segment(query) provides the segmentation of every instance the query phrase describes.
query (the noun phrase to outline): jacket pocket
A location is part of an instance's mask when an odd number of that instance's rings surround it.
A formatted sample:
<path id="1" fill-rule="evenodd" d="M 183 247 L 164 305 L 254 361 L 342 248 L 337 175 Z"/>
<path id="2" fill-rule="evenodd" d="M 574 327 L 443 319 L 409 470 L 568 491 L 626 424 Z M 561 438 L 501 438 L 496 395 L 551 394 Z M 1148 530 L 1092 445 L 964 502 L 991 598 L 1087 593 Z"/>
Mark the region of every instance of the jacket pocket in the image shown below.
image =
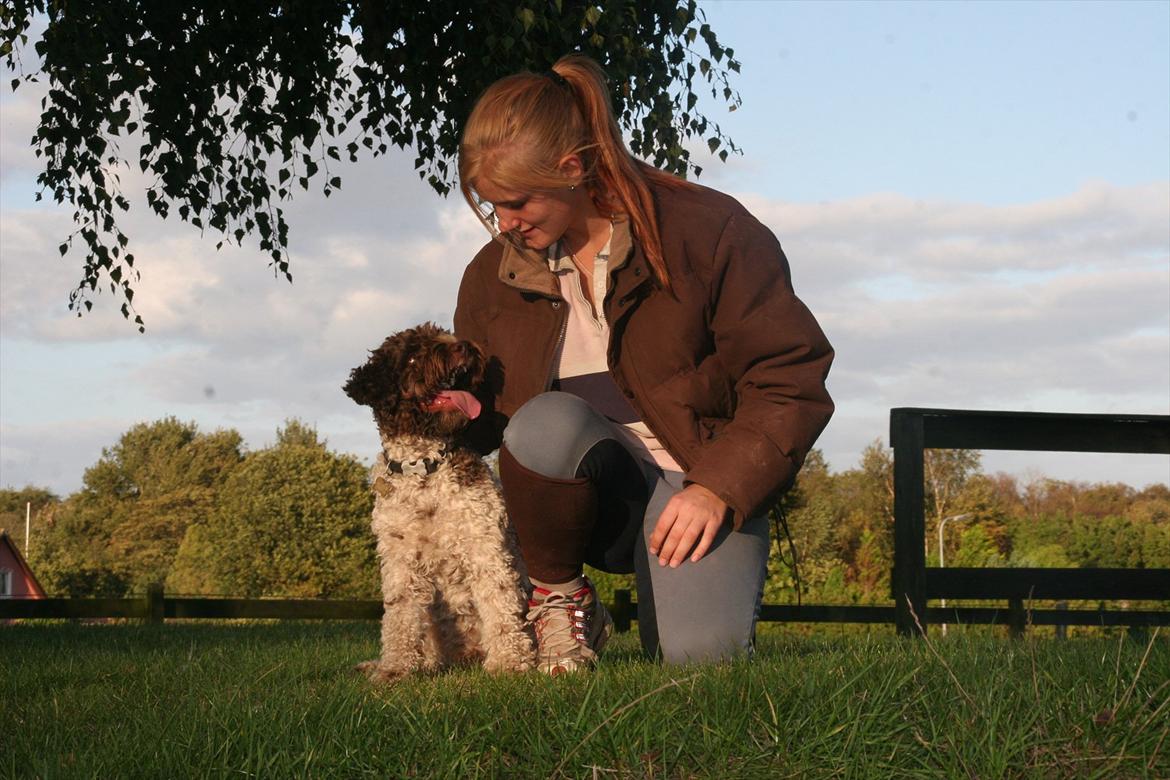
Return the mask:
<path id="1" fill-rule="evenodd" d="M 698 416 L 698 427 L 700 439 L 705 442 L 716 439 L 730 421 L 729 419 L 720 417 L 712 417 Z"/>
<path id="2" fill-rule="evenodd" d="M 735 410 L 734 389 L 729 377 L 721 372 L 710 370 L 712 361 L 708 360 L 697 369 L 687 371 L 676 376 L 662 386 L 668 398 L 690 409 L 696 419 L 707 418 L 731 418 Z"/>

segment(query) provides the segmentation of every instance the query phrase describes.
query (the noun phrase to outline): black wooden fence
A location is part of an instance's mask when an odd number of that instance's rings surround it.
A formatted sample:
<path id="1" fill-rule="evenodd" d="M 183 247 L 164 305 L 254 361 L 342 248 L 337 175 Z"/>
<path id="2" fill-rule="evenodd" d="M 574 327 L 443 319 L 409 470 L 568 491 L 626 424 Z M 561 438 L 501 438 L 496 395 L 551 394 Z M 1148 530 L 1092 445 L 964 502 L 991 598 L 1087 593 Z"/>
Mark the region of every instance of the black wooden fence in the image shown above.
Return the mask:
<path id="1" fill-rule="evenodd" d="M 0 599 L 0 620 L 23 619 L 134 619 L 157 623 L 171 619 L 379 620 L 384 606 L 376 600 L 252 599 L 166 596 L 161 588 L 155 587 L 139 598 L 92 598 Z M 1170 625 L 1170 613 L 1154 611 L 1083 609 L 1051 609 L 1026 612 L 1010 604 L 1006 607 L 927 608 L 925 614 L 930 623 L 1006 624 L 1018 631 L 1026 624 L 1062 626 L 1137 626 Z M 807 605 L 765 605 L 761 607 L 760 620 L 767 622 L 887 624 L 895 623 L 895 608 L 891 606 Z M 637 615 L 637 606 L 628 590 L 617 590 L 609 607 L 619 632 L 629 631 Z"/>
<path id="2" fill-rule="evenodd" d="M 0 600 L 0 619 L 93 619 L 120 618 L 141 619 L 150 622 L 161 622 L 167 619 L 266 619 L 375 620 L 381 618 L 383 607 L 380 600 L 268 599 L 185 597 L 166 596 L 161 586 L 148 587 L 144 598 L 78 598 L 8 599 Z"/>
<path id="3" fill-rule="evenodd" d="M 1030 600 L 1139 600 L 1170 601 L 1170 569 L 1008 569 L 926 568 L 923 465 L 925 448 L 999 449 L 1170 454 L 1170 416 L 1086 415 L 900 408 L 891 411 L 891 441 L 895 457 L 895 559 L 892 582 L 892 605 L 761 605 L 761 621 L 819 623 L 895 624 L 901 635 L 923 633 L 929 624 L 1006 624 L 1017 634 L 1026 624 L 1062 626 L 1170 626 L 1170 610 L 1029 609 Z M 168 597 L 156 586 L 142 598 L 112 599 L 0 599 L 0 619 L 77 619 L 132 618 L 158 622 L 168 619 L 317 619 L 378 620 L 383 613 L 380 600 L 361 601 Z M 628 590 L 617 590 L 611 608 L 617 629 L 625 632 L 637 618 L 637 606 Z M 1007 601 L 1000 607 L 927 607 L 930 598 Z"/>
<path id="4" fill-rule="evenodd" d="M 894 451 L 895 557 L 892 581 L 895 623 L 899 634 L 909 635 L 924 631 L 931 622 L 973 622 L 974 613 L 960 609 L 926 609 L 927 599 L 1008 599 L 1007 622 L 1018 632 L 1025 619 L 1025 602 L 1033 599 L 1074 600 L 1170 600 L 1170 569 L 925 568 L 924 449 L 986 449 L 1170 454 L 1170 416 L 1070 414 L 899 408 L 891 410 L 890 437 Z M 1098 611 L 1102 624 L 1170 625 L 1170 612 L 1164 611 Z M 1059 610 L 1031 611 L 1032 624 L 1071 625 Z"/>

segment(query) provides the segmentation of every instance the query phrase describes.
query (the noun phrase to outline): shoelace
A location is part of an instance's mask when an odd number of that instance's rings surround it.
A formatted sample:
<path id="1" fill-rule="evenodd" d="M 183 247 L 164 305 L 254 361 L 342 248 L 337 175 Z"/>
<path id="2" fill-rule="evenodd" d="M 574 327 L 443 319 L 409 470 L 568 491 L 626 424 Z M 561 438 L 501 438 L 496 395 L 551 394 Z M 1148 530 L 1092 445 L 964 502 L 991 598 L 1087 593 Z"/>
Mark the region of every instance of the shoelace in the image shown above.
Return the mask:
<path id="1" fill-rule="evenodd" d="M 531 607 L 526 618 L 537 628 L 541 657 L 548 660 L 577 660 L 580 656 L 587 660 L 595 660 L 596 654 L 588 645 L 588 624 L 586 612 L 578 602 L 559 592 L 553 592 Z"/>

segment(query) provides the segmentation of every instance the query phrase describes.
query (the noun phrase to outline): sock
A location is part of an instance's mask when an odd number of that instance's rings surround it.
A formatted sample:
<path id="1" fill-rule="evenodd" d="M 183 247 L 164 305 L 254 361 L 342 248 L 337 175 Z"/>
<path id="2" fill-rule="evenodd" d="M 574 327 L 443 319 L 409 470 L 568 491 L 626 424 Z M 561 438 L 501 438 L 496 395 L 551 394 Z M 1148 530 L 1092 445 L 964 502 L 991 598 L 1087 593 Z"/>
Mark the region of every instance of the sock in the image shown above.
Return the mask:
<path id="1" fill-rule="evenodd" d="M 583 575 L 579 575 L 568 582 L 560 583 L 546 583 L 530 577 L 530 582 L 536 587 L 542 588 L 549 591 L 570 594 L 575 592 L 585 586 Z"/>

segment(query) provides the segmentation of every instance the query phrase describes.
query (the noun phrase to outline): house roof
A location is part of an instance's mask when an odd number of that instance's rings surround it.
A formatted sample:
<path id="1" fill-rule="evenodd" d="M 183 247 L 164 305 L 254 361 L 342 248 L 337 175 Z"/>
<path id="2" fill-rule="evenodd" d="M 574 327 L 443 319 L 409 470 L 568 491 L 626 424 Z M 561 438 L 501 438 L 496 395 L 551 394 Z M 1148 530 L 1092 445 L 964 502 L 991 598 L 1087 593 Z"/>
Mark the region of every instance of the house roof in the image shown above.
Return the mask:
<path id="1" fill-rule="evenodd" d="M 5 546 L 12 552 L 13 556 L 23 573 L 34 588 L 37 593 L 42 597 L 46 595 L 43 588 L 32 571 L 18 547 L 5 529 L 0 528 L 0 546 Z"/>

